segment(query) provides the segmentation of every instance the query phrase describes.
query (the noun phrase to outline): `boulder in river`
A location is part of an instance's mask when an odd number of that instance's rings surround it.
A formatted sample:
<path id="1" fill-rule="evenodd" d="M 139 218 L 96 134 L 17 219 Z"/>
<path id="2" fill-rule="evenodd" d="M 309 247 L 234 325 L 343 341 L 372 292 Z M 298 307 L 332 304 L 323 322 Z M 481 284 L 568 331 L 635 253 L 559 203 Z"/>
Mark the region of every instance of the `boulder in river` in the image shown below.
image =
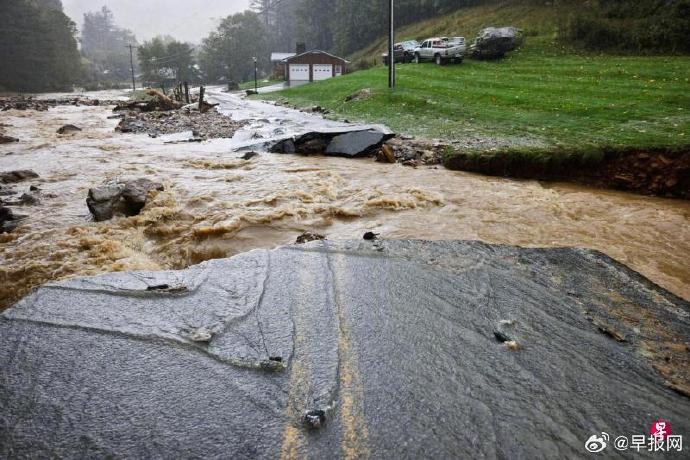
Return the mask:
<path id="1" fill-rule="evenodd" d="M 125 214 L 128 216 L 138 215 L 145 205 L 147 200 L 148 194 L 151 190 L 163 191 L 164 189 L 163 185 L 152 181 L 146 178 L 141 178 L 134 180 L 128 181 L 123 184 L 122 198 L 125 205 Z"/>
<path id="2" fill-rule="evenodd" d="M 46 284 L 0 316 L 0 457 L 103 457 L 134 458 L 155 457 L 179 457 L 181 452 L 213 458 L 278 458 L 287 451 L 294 457 L 449 458 L 579 458 L 586 455 L 585 441 L 604 430 L 614 436 L 646 433 L 658 416 L 668 420 L 676 434 L 690 433 L 690 398 L 682 393 L 687 384 L 687 343 L 690 339 L 690 305 L 600 253 L 582 249 L 529 249 L 472 242 L 381 241 L 317 242 L 271 250 L 257 250 L 228 259 L 209 261 L 182 271 L 118 273 Z M 627 343 L 614 340 L 591 321 L 593 317 L 627 336 Z"/>
<path id="3" fill-rule="evenodd" d="M 19 139 L 9 136 L 0 134 L 0 144 L 5 144 L 10 143 L 19 142 Z"/>
<path id="4" fill-rule="evenodd" d="M 76 126 L 71 124 L 68 124 L 63 126 L 57 130 L 57 133 L 63 135 L 82 131 L 82 129 Z"/>
<path id="5" fill-rule="evenodd" d="M 21 220 L 25 218 L 25 216 L 16 215 L 9 207 L 0 206 L 0 233 L 8 233 L 14 230 L 18 225 Z"/>
<path id="6" fill-rule="evenodd" d="M 162 184 L 154 182 L 146 178 L 110 183 L 95 187 L 90 189 L 87 199 L 87 206 L 97 222 L 103 221 L 111 219 L 117 214 L 122 214 L 128 217 L 138 215 L 145 206 L 149 192 L 153 190 L 161 191 L 165 189 Z"/>
<path id="7" fill-rule="evenodd" d="M 15 171 L 0 172 L 0 182 L 5 184 L 22 182 L 28 179 L 32 179 L 40 177 L 39 175 L 33 171 L 29 170 L 13 170 Z"/>
<path id="8" fill-rule="evenodd" d="M 124 187 L 120 184 L 108 184 L 96 187 L 90 189 L 86 200 L 89 210 L 97 222 L 112 219 L 119 208 Z"/>

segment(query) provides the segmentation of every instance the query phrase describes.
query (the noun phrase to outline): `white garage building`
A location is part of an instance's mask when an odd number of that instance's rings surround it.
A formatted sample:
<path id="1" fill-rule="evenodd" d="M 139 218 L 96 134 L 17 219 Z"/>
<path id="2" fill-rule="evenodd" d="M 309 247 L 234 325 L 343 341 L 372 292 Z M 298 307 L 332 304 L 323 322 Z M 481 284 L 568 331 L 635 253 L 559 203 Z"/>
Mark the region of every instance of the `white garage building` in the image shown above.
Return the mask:
<path id="1" fill-rule="evenodd" d="M 334 77 L 342 75 L 347 72 L 347 67 L 349 61 L 326 52 L 317 50 L 313 50 L 292 56 L 283 60 L 285 67 L 285 76 L 290 85 L 297 85 L 315 81 L 325 80 Z"/>

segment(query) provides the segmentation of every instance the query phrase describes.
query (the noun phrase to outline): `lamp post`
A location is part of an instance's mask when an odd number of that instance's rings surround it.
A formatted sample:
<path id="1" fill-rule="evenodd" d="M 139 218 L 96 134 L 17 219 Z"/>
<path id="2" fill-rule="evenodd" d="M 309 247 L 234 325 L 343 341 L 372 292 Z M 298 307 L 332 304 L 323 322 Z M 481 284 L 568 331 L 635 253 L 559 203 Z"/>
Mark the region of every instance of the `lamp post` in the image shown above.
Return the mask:
<path id="1" fill-rule="evenodd" d="M 388 52 L 389 60 L 389 88 L 394 88 L 396 83 L 395 78 L 395 67 L 394 44 L 395 39 L 394 20 L 394 0 L 389 0 L 389 16 L 390 20 L 389 29 L 389 48 Z"/>
<path id="2" fill-rule="evenodd" d="M 258 80 L 257 76 L 258 72 L 257 67 L 257 57 L 253 57 L 254 67 L 254 76 L 255 84 L 254 89 L 255 93 L 258 93 Z"/>

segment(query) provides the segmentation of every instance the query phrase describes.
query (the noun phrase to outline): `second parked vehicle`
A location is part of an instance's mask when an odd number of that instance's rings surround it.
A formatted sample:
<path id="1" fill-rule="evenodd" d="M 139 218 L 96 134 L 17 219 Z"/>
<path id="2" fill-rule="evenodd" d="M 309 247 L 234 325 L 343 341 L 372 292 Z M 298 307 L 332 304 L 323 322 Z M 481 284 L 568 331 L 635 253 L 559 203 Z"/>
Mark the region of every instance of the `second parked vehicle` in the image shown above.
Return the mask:
<path id="1" fill-rule="evenodd" d="M 466 49 L 465 39 L 462 37 L 455 37 L 451 38 L 445 37 L 438 37 L 425 40 L 415 51 L 414 60 L 417 64 L 423 61 L 432 61 L 439 65 L 445 64 L 449 62 L 456 62 L 460 63 L 463 61 Z"/>

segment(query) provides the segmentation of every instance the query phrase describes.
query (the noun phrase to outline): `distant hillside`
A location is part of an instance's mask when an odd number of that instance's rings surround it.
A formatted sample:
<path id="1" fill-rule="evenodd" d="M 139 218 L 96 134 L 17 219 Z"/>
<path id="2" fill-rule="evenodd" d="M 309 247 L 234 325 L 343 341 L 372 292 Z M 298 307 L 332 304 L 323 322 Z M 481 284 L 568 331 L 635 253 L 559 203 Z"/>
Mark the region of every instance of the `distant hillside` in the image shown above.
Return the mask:
<path id="1" fill-rule="evenodd" d="M 422 39 L 437 35 L 453 35 L 464 36 L 470 40 L 483 28 L 491 26 L 514 26 L 524 29 L 530 43 L 545 48 L 576 48 L 587 51 L 633 54 L 690 54 L 690 42 L 687 38 L 690 27 L 690 0 L 620 0 L 613 2 L 591 0 L 525 1 L 488 1 L 479 6 L 467 7 L 427 20 L 399 28 L 396 33 L 397 40 Z M 387 39 L 383 34 L 378 40 L 351 56 L 353 61 L 377 59 L 386 49 Z"/>

